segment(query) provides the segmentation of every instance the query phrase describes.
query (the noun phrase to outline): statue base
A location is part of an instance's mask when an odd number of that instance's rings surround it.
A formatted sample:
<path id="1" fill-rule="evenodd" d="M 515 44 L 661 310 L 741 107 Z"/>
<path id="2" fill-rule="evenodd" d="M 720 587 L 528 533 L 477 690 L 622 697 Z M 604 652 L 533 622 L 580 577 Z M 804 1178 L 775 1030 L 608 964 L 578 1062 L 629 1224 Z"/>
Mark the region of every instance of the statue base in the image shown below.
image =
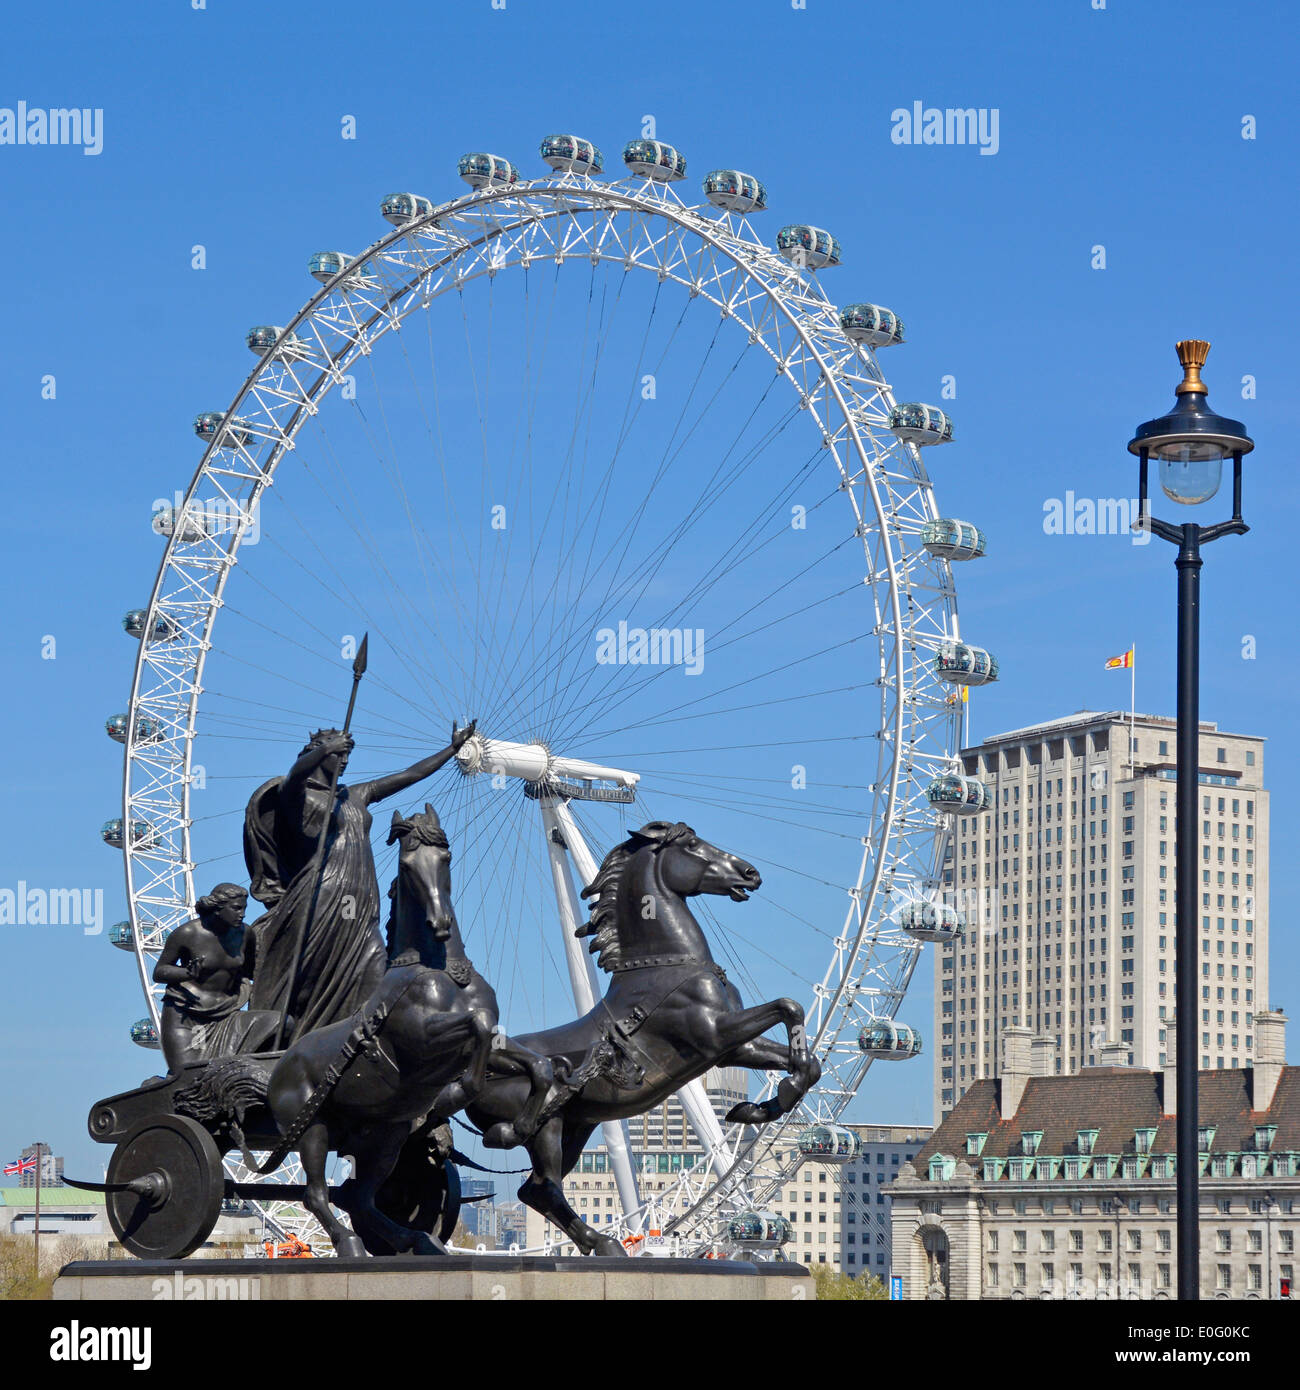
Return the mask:
<path id="1" fill-rule="evenodd" d="M 637 1257 L 623 1258 L 453 1255 L 430 1258 L 338 1259 L 334 1258 L 75 1262 L 63 1267 L 53 1286 L 55 1301 L 210 1301 L 399 1300 L 484 1301 L 813 1300 L 817 1295 L 810 1269 L 796 1263 Z"/>

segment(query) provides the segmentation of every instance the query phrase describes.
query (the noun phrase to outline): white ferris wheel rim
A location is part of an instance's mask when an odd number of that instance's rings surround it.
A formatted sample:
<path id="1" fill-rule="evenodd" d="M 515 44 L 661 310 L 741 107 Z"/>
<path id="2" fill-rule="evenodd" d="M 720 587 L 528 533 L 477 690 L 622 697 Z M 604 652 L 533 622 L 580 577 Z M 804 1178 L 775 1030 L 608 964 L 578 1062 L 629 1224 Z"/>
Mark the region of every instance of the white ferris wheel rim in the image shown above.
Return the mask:
<path id="1" fill-rule="evenodd" d="M 722 1212 L 765 1200 L 785 1178 L 768 1176 L 757 1190 L 748 1179 L 793 1127 L 836 1121 L 855 1094 L 872 1062 L 856 1048 L 855 1019 L 895 1016 L 920 954 L 920 943 L 903 937 L 894 920 L 904 900 L 940 889 L 947 821 L 932 812 L 923 794 L 928 777 L 952 767 L 959 720 L 926 656 L 959 634 L 951 566 L 920 549 L 920 525 L 939 516 L 919 449 L 888 432 L 894 397 L 869 348 L 846 338 L 816 276 L 791 266 L 755 239 L 747 217 L 684 204 L 670 185 L 632 178 L 609 184 L 580 174 L 559 174 L 503 188 L 481 187 L 395 229 L 349 260 L 284 326 L 315 356 L 304 360 L 270 349 L 248 375 L 223 416 L 253 436 L 232 445 L 224 428 L 207 447 L 181 503 L 180 520 L 208 485 L 251 512 L 305 424 L 358 356 L 411 315 L 474 279 L 540 260 L 611 262 L 649 271 L 709 301 L 740 326 L 799 394 L 839 472 L 870 567 L 864 581 L 876 609 L 881 704 L 872 810 L 847 914 L 824 975 L 808 1004 L 809 1040 L 824 1066 L 823 1084 L 798 1109 L 735 1152 L 726 1174 L 692 1191 L 674 1229 L 702 1230 Z M 168 537 L 146 611 L 128 707 L 123 780 L 123 855 L 134 952 L 151 1020 L 159 1024 L 151 967 L 167 931 L 192 915 L 194 892 L 190 837 L 191 756 L 206 654 L 243 533 L 187 541 L 182 524 Z M 888 945 L 899 963 L 885 987 L 870 984 L 876 949 Z M 165 732 L 155 741 L 137 740 L 137 719 L 157 719 Z M 384 272 L 378 284 L 359 288 L 353 277 L 362 263 Z M 175 641 L 152 642 L 158 622 L 175 625 Z M 132 825 L 141 819 L 152 838 L 137 846 Z M 614 229 L 618 214 L 626 214 L 626 237 Z"/>

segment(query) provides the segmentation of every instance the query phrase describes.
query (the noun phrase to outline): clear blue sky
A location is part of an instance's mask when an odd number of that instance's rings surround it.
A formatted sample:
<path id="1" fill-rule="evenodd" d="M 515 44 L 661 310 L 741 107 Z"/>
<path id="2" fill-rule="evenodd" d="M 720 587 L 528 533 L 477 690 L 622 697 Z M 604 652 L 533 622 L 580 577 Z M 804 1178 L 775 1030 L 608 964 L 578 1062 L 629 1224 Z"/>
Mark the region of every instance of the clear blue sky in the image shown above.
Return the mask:
<path id="1" fill-rule="evenodd" d="M 0 886 L 103 887 L 108 922 L 123 916 L 120 865 L 97 831 L 117 805 L 121 761 L 101 722 L 125 703 L 134 651 L 118 620 L 147 597 L 159 551 L 147 522 L 152 501 L 186 485 L 199 453 L 189 425 L 198 410 L 223 408 L 252 362 L 241 341 L 252 323 L 284 323 L 311 291 L 305 257 L 326 246 L 355 251 L 381 233 L 378 199 L 395 188 L 454 197 L 456 158 L 469 149 L 495 150 L 534 172 L 540 136 L 567 129 L 598 141 L 611 165 L 647 115 L 689 156 L 691 185 L 717 165 L 753 170 L 770 188 L 764 235 L 793 220 L 827 226 L 843 243 L 844 265 L 824 280 L 833 299 L 884 302 L 905 318 L 910 342 L 884 359 L 900 398 L 939 401 L 942 378 L 954 378 L 957 442 L 928 457 L 944 511 L 984 526 L 991 555 L 960 575 L 963 630 L 1000 655 L 1004 679 L 972 704 L 975 737 L 1078 710 L 1125 706 L 1129 682 L 1101 664 L 1136 640 L 1138 708 L 1172 714 L 1174 581 L 1170 550 L 1117 537 L 1046 536 L 1041 521 L 1049 498 L 1132 496 L 1136 471 L 1124 447 L 1136 423 L 1168 408 L 1177 376 L 1173 340 L 1202 335 L 1214 343 L 1206 374 L 1217 409 L 1244 420 L 1257 442 L 1245 484 L 1250 536 L 1214 545 L 1204 571 L 1202 712 L 1226 728 L 1265 736 L 1273 800 L 1272 1003 L 1300 1012 L 1299 961 L 1285 904 L 1297 893 L 1295 687 L 1293 405 L 1297 149 L 1294 16 L 1286 5 L 1061 0 L 981 6 L 934 0 L 885 7 L 856 0 L 716 0 L 712 3 L 393 3 L 381 8 L 172 0 L 124 13 L 81 2 L 12 13 L 0 62 L 0 105 L 102 108 L 103 152 L 0 145 L 6 329 L 0 344 L 0 398 L 8 504 L 3 513 L 4 815 Z M 144 1011 L 127 957 L 74 928 L 6 926 L 0 1157 L 40 1137 L 83 1173 L 108 1157 L 84 1135 L 88 1104 L 141 1079 L 155 1060 L 128 1042 L 126 1027 Z M 325 698 L 264 746 L 207 756 L 227 854 L 240 798 L 295 750 L 308 718 L 338 720 Z M 917 103 L 998 110 L 999 151 L 892 143 L 891 112 Z M 874 1069 L 854 1114 L 887 1121 L 930 1118 L 930 1062 Z M 903 1013 L 929 1024 L 928 962 Z M 450 709 L 438 708 L 408 748 L 438 746 Z M 738 931 L 759 904 L 716 912 Z M 711 833 L 702 808 L 662 804 Z M 345 696 L 341 665 L 320 684 Z M 206 247 L 206 270 L 190 269 L 193 245 Z M 356 117 L 357 139 L 340 139 L 343 116 Z"/>

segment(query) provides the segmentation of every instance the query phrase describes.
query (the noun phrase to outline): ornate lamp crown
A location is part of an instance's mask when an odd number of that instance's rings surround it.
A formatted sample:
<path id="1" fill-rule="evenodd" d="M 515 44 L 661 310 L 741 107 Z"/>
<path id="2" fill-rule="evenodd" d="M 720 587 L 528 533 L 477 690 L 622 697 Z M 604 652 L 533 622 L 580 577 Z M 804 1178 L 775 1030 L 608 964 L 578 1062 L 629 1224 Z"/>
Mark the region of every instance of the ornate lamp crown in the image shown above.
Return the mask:
<path id="1" fill-rule="evenodd" d="M 1184 378 L 1176 389 L 1176 396 L 1191 393 L 1208 394 L 1208 387 L 1201 381 L 1200 370 L 1205 364 L 1211 344 L 1204 340 L 1193 339 L 1180 341 L 1175 345 L 1179 361 L 1184 370 Z"/>

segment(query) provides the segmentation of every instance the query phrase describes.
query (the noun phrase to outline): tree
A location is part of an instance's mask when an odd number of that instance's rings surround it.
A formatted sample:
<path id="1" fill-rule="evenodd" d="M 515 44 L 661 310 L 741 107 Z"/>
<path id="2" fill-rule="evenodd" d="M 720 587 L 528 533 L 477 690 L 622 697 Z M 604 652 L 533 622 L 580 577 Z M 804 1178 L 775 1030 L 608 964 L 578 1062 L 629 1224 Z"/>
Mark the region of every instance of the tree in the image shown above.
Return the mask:
<path id="1" fill-rule="evenodd" d="M 833 1271 L 828 1266 L 814 1265 L 810 1267 L 816 1283 L 818 1300 L 875 1301 L 887 1299 L 887 1292 L 883 1281 L 878 1276 L 866 1275 L 856 1278 L 850 1275 Z"/>

